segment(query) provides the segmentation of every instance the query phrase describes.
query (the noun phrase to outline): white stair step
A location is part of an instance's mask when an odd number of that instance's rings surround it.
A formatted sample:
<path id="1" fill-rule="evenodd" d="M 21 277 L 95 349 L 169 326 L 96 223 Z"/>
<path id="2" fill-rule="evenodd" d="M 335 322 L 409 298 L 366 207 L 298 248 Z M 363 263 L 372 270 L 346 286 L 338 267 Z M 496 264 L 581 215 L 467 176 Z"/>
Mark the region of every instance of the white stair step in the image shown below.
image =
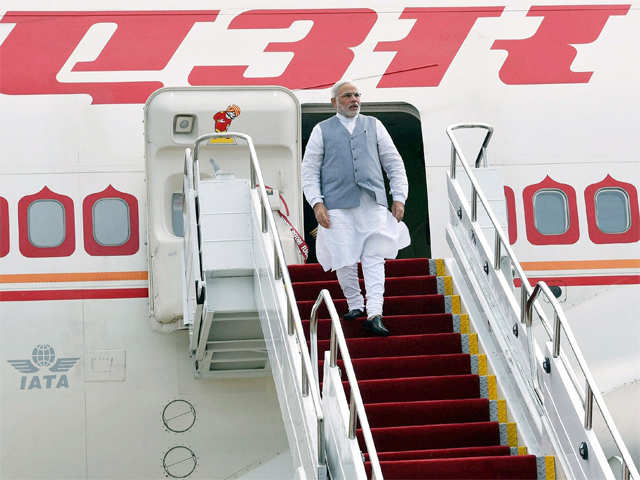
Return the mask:
<path id="1" fill-rule="evenodd" d="M 217 213 L 248 213 L 250 210 L 249 181 L 245 179 L 213 179 L 201 180 L 199 189 L 200 207 L 200 214 Z"/>
<path id="2" fill-rule="evenodd" d="M 264 339 L 249 339 L 245 340 L 207 341 L 207 351 L 212 352 L 214 358 L 219 354 L 225 352 L 265 352 L 266 355 L 266 344 Z"/>
<path id="3" fill-rule="evenodd" d="M 209 341 L 245 340 L 262 339 L 262 333 L 261 326 L 257 318 L 246 320 L 220 320 L 214 316 L 214 320 L 208 336 Z"/>
<path id="4" fill-rule="evenodd" d="M 254 280 L 253 276 L 238 276 L 234 277 L 221 277 L 207 278 L 206 284 L 207 290 L 207 312 L 214 312 L 214 323 L 216 320 L 216 316 L 222 314 L 242 314 L 246 317 L 250 312 L 257 312 L 257 307 L 255 302 L 254 285 Z"/>
<path id="5" fill-rule="evenodd" d="M 200 182 L 199 197 L 200 212 L 199 220 L 202 242 L 201 246 L 203 261 L 203 270 L 207 273 L 215 273 L 219 275 L 224 271 L 226 275 L 250 272 L 253 268 L 252 245 L 252 225 L 249 182 L 243 179 L 211 179 Z"/>

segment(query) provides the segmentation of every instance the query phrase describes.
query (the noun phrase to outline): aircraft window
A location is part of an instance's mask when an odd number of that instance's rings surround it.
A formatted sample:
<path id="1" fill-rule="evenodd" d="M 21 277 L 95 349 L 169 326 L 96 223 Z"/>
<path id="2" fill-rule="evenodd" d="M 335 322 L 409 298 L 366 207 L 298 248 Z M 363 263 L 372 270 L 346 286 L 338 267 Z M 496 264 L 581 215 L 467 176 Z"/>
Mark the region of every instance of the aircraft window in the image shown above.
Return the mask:
<path id="1" fill-rule="evenodd" d="M 547 175 L 543 180 L 538 183 L 529 185 L 523 189 L 522 193 L 525 219 L 525 228 L 528 241 L 534 245 L 553 245 L 572 244 L 578 241 L 580 237 L 580 232 L 577 203 L 575 189 L 570 185 L 558 182 Z"/>
<path id="2" fill-rule="evenodd" d="M 545 189 L 537 192 L 534 196 L 533 202 L 534 206 L 534 218 L 536 230 L 544 235 L 560 235 L 565 233 L 569 230 L 568 201 L 565 193 L 560 190 Z"/>
<path id="3" fill-rule="evenodd" d="M 96 242 L 102 246 L 120 246 L 125 244 L 130 238 L 130 217 L 128 204 L 123 200 L 119 198 L 103 198 L 96 201 L 93 206 L 93 235 Z"/>
<path id="4" fill-rule="evenodd" d="M 596 222 L 598 227 L 602 232 L 610 234 L 615 233 L 623 233 L 629 230 L 630 226 L 629 198 L 627 194 L 624 190 L 617 188 L 603 188 L 597 191 L 595 198 L 596 216 Z"/>
<path id="5" fill-rule="evenodd" d="M 64 206 L 58 200 L 36 200 L 29 205 L 28 210 L 28 237 L 31 244 L 36 247 L 41 248 L 51 248 L 61 246 L 66 238 L 65 211 Z"/>
<path id="6" fill-rule="evenodd" d="M 139 250 L 139 229 L 138 204 L 135 196 L 118 190 L 111 185 L 104 190 L 87 196 L 83 201 L 83 212 L 84 244 L 85 250 L 89 255 L 100 256 L 133 255 Z"/>
<path id="7" fill-rule="evenodd" d="M 633 243 L 640 240 L 640 211 L 638 201 L 637 189 L 635 185 L 614 179 L 611 175 L 607 174 L 605 178 L 599 182 L 587 186 L 584 191 L 586 212 L 589 236 L 593 243 L 598 244 Z"/>

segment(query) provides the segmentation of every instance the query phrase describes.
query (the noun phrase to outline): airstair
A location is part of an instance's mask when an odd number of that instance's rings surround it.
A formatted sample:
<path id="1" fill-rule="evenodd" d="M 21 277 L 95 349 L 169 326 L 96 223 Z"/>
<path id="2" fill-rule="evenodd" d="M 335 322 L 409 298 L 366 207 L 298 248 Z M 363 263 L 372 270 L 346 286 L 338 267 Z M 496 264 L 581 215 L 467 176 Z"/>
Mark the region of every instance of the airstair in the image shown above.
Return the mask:
<path id="1" fill-rule="evenodd" d="M 185 282 L 184 291 L 189 293 L 185 298 L 184 323 L 190 327 L 190 350 L 193 355 L 196 375 L 205 377 L 270 375 L 265 342 L 262 333 L 254 291 L 252 213 L 249 181 L 223 176 L 205 180 L 200 179 L 197 154 L 199 145 L 196 141 L 195 152 L 188 149 L 185 154 L 184 195 Z"/>
<path id="2" fill-rule="evenodd" d="M 360 329 L 360 321 L 342 322 L 338 314 L 347 308 L 334 275 L 323 272 L 318 264 L 299 265 L 291 241 L 273 215 L 276 205 L 265 180 L 263 166 L 250 134 L 227 132 L 199 135 L 185 148 L 181 180 L 184 198 L 183 281 L 183 324 L 189 329 L 194 375 L 204 379 L 273 375 L 297 479 L 409 479 L 446 478 L 615 479 L 593 425 L 595 405 L 599 410 L 623 466 L 621 478 L 640 480 L 640 476 L 616 429 L 559 305 L 544 283 L 532 287 L 514 255 L 484 189 L 495 189 L 497 176 L 483 173 L 491 128 L 484 125 L 457 125 L 447 129 L 452 143 L 451 169 L 447 179 L 450 219 L 446 235 L 454 257 L 447 259 L 411 259 L 388 262 L 384 321 L 393 333 L 389 338 L 371 338 Z M 202 175 L 203 153 L 220 139 L 234 143 L 234 149 L 216 149 L 219 160 L 228 151 L 241 174 L 218 172 Z M 453 132 L 466 128 L 480 128 L 488 131 L 474 168 L 470 167 Z M 519 291 L 513 287 L 514 275 L 523 287 Z"/>

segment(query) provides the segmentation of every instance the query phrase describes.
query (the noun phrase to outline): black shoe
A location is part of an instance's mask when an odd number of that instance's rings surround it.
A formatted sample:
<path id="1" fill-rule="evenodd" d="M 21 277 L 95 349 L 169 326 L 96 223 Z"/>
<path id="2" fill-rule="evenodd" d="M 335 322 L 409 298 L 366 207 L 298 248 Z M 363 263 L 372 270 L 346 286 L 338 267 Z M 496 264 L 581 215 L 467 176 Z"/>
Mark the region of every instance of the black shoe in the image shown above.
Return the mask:
<path id="1" fill-rule="evenodd" d="M 381 315 L 376 315 L 367 319 L 363 324 L 363 328 L 369 332 L 377 336 L 381 336 L 385 337 L 390 334 L 389 330 L 383 324 Z"/>
<path id="2" fill-rule="evenodd" d="M 347 321 L 355 320 L 355 319 L 359 317 L 364 316 L 364 311 L 361 309 L 353 309 L 343 315 L 343 319 Z"/>

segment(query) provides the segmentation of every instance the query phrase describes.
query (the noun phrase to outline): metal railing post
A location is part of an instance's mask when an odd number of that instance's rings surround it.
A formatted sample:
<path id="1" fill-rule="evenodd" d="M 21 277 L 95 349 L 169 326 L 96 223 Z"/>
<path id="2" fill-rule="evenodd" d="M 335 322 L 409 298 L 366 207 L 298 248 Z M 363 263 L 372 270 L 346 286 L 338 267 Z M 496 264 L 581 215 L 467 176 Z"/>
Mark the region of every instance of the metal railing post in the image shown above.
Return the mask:
<path id="1" fill-rule="evenodd" d="M 308 396 L 309 392 L 309 379 L 307 374 L 304 368 L 303 367 L 301 376 L 302 378 L 302 383 L 301 385 L 302 393 L 304 397 Z M 304 361 L 303 357 L 302 348 L 300 352 L 301 358 L 301 365 Z"/>
<path id="2" fill-rule="evenodd" d="M 554 325 L 553 348 L 553 357 L 556 358 L 558 357 L 560 352 L 561 332 L 561 323 L 557 312 L 554 309 Z"/>
<path id="3" fill-rule="evenodd" d="M 584 427 L 588 430 L 592 430 L 593 412 L 593 392 L 591 386 L 587 380 L 586 384 L 585 403 L 585 410 Z"/>
<path id="4" fill-rule="evenodd" d="M 500 259 L 501 261 L 501 242 L 499 234 L 497 230 L 496 231 L 494 241 L 494 269 L 496 270 L 500 270 L 501 266 Z"/>
<path id="5" fill-rule="evenodd" d="M 325 454 L 324 431 L 324 422 L 322 417 L 317 420 L 317 424 L 318 458 L 318 463 L 319 465 L 324 463 L 326 454 Z"/>
<path id="6" fill-rule="evenodd" d="M 475 185 L 472 184 L 472 192 L 471 213 L 471 219 L 474 223 L 477 219 L 477 191 Z"/>
<path id="7" fill-rule="evenodd" d="M 527 313 L 528 293 L 525 284 L 526 279 L 521 279 L 521 323 L 527 323 Z"/>
<path id="8" fill-rule="evenodd" d="M 261 205 L 261 227 L 262 233 L 267 233 L 268 231 L 267 216 L 267 211 L 265 206 L 262 202 Z"/>
<path id="9" fill-rule="evenodd" d="M 456 155 L 457 157 L 455 146 L 452 145 L 451 153 L 451 157 L 450 174 L 451 178 L 454 179 L 456 178 Z"/>
<path id="10" fill-rule="evenodd" d="M 330 366 L 334 368 L 337 364 L 337 356 L 336 339 L 336 335 L 335 328 L 332 323 L 330 342 Z"/>
<path id="11" fill-rule="evenodd" d="M 356 435 L 357 417 L 356 412 L 355 397 L 352 390 L 350 391 L 349 414 L 349 430 L 348 435 L 350 439 L 354 439 Z"/>
<path id="12" fill-rule="evenodd" d="M 280 264 L 280 261 L 277 254 L 277 246 L 274 240 L 274 276 L 275 280 L 281 280 L 282 278 L 282 268 Z"/>
<path id="13" fill-rule="evenodd" d="M 291 306 L 290 299 L 287 299 L 287 325 L 288 335 L 290 336 L 294 334 L 294 323 L 293 314 Z"/>

